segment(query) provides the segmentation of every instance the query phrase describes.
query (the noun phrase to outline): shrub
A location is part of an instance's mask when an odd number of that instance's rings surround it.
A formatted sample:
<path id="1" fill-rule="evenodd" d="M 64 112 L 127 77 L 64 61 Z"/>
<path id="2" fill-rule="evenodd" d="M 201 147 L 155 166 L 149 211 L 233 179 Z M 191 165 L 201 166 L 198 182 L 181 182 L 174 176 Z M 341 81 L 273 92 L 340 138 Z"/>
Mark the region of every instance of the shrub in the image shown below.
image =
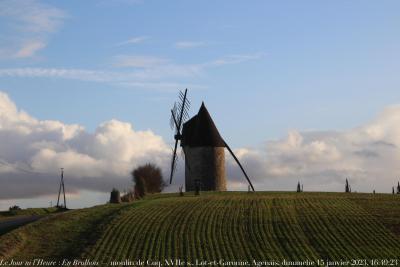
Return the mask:
<path id="1" fill-rule="evenodd" d="M 135 184 L 134 190 L 135 198 L 140 198 L 144 197 L 146 193 L 159 193 L 165 188 L 166 184 L 163 179 L 161 169 L 155 165 L 150 163 L 146 164 L 138 167 L 132 171 L 132 179 Z"/>
<path id="2" fill-rule="evenodd" d="M 134 195 L 134 191 L 130 190 L 122 196 L 121 197 L 121 201 L 124 202 L 131 202 L 133 201 L 135 197 Z"/>
<path id="3" fill-rule="evenodd" d="M 14 211 L 21 210 L 21 208 L 19 206 L 15 205 L 10 207 L 9 206 L 9 211 Z"/>

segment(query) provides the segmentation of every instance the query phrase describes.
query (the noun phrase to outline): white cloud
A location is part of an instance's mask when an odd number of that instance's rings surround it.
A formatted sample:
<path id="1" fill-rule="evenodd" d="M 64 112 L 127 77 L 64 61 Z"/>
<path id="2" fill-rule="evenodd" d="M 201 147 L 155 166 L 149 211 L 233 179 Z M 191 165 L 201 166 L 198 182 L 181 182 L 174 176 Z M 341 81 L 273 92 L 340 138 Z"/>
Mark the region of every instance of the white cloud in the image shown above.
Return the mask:
<path id="1" fill-rule="evenodd" d="M 268 141 L 263 149 L 237 149 L 238 156 L 244 164 L 260 189 L 269 190 L 294 190 L 298 180 L 302 181 L 307 190 L 330 191 L 344 191 L 344 179 L 349 178 L 352 184 L 352 188 L 359 191 L 370 192 L 375 189 L 379 192 L 390 192 L 391 188 L 397 181 L 400 170 L 398 163 L 400 159 L 400 106 L 387 107 L 375 120 L 367 124 L 347 131 L 339 132 L 330 131 L 322 132 L 310 131 L 306 132 L 290 131 L 287 138 L 275 141 Z M 230 175 L 236 177 L 235 181 L 241 181 L 244 187 L 243 179 L 231 170 L 236 168 L 234 162 L 229 160 Z"/>
<path id="2" fill-rule="evenodd" d="M 194 48 L 204 46 L 207 44 L 204 42 L 187 41 L 179 41 L 174 44 L 175 48 L 182 49 Z"/>
<path id="3" fill-rule="evenodd" d="M 187 64 L 179 64 L 172 62 L 168 59 L 159 57 L 136 55 L 121 55 L 114 57 L 113 66 L 121 68 L 118 70 L 101 70 L 79 69 L 47 68 L 6 68 L 0 69 L 0 77 L 43 77 L 58 78 L 97 82 L 103 82 L 137 88 L 143 88 L 157 90 L 161 88 L 169 88 L 173 84 L 188 84 L 184 79 L 204 76 L 209 69 L 231 64 L 237 64 L 252 60 L 257 60 L 263 57 L 262 53 L 233 55 L 203 63 Z M 205 88 L 201 85 L 196 85 L 192 88 Z M 173 80 L 180 79 L 179 83 Z"/>
<path id="4" fill-rule="evenodd" d="M 0 198 L 21 197 L 31 197 L 36 195 L 51 194 L 55 192 L 52 188 L 56 188 L 59 168 L 64 167 L 68 181 L 68 186 L 71 191 L 82 189 L 108 191 L 114 186 L 124 188 L 130 185 L 130 172 L 135 166 L 148 162 L 153 162 L 165 169 L 169 162 L 170 150 L 162 138 L 149 130 L 145 131 L 134 130 L 131 124 L 115 120 L 108 121 L 98 126 L 94 133 L 88 133 L 81 125 L 70 125 L 57 121 L 49 121 L 37 120 L 25 112 L 17 109 L 16 105 L 4 93 L 0 93 L 0 181 L 2 185 L 0 189 Z"/>
<path id="5" fill-rule="evenodd" d="M 232 55 L 220 58 L 208 63 L 208 65 L 213 66 L 221 66 L 226 65 L 237 64 L 253 60 L 257 60 L 262 58 L 266 56 L 266 54 L 264 53 L 258 52 L 260 53 L 248 54 L 242 54 Z"/>
<path id="6" fill-rule="evenodd" d="M 8 198 L 31 197 L 46 194 L 53 194 L 58 182 L 59 168 L 64 167 L 68 181 L 68 189 L 72 192 L 79 190 L 89 190 L 107 192 L 114 186 L 123 189 L 130 185 L 130 171 L 139 164 L 154 162 L 162 167 L 164 173 L 168 175 L 171 150 L 162 138 L 149 130 L 143 131 L 135 130 L 131 124 L 113 119 L 103 123 L 92 133 L 86 131 L 82 126 L 65 124 L 59 121 L 39 120 L 18 109 L 5 93 L 0 93 L 0 184 L 0 198 Z M 287 137 L 280 140 L 268 141 L 258 149 L 240 148 L 234 151 L 250 175 L 257 190 L 294 190 L 299 179 L 304 185 L 305 190 L 328 191 L 344 191 L 344 179 L 349 177 L 353 190 L 371 192 L 375 189 L 379 192 L 388 192 L 395 183 L 400 172 L 400 105 L 387 108 L 371 122 L 356 128 L 341 132 L 329 131 L 315 131 L 301 132 L 294 130 L 289 132 Z M 246 190 L 247 186 L 242 174 L 231 157 L 227 154 L 227 171 L 229 179 L 229 189 Z M 174 184 L 179 185 L 183 183 L 183 168 L 179 165 Z"/>
<path id="7" fill-rule="evenodd" d="M 17 1 L 19 0 L 5 0 L 0 2 L 0 18 L 3 18 L 6 22 L 7 27 L 4 30 L 3 42 L 5 46 L 1 54 L 2 57 L 11 57 L 24 58 L 33 56 L 47 45 L 47 41 L 49 34 L 56 32 L 62 23 L 66 16 L 62 10 L 39 2 L 35 0 Z"/>
<path id="8" fill-rule="evenodd" d="M 80 69 L 73 69 L 51 68 L 12 68 L 8 69 L 0 69 L 0 77 L 18 77 L 20 78 L 25 77 L 34 78 L 39 77 L 60 78 L 76 80 L 90 81 L 99 82 L 103 82 L 120 81 L 132 77 L 133 73 L 129 73 L 105 71 L 92 70 Z"/>
<path id="9" fill-rule="evenodd" d="M 130 88 L 142 88 L 152 90 L 154 90 L 176 92 L 177 88 L 189 88 L 192 90 L 203 90 L 207 88 L 206 86 L 195 84 L 186 83 L 164 82 L 153 82 L 155 83 L 149 82 L 120 82 L 119 85 Z"/>
<path id="10" fill-rule="evenodd" d="M 26 77 L 33 78 L 40 77 L 57 78 L 106 83 L 108 83 L 126 88 L 140 89 L 160 91 L 176 91 L 177 88 L 189 88 L 193 90 L 201 90 L 206 88 L 206 86 L 200 84 L 184 82 L 184 81 L 179 82 L 169 81 L 167 78 L 178 77 L 191 77 L 196 74 L 197 69 L 193 68 L 182 69 L 178 67 L 171 66 L 171 68 L 161 68 L 156 71 L 140 70 L 142 71 L 123 71 L 119 72 L 111 71 L 101 71 L 78 69 L 63 69 L 41 68 L 26 68 L 4 69 L 0 69 L 0 77 Z M 167 79 L 166 81 L 161 79 Z"/>
<path id="11" fill-rule="evenodd" d="M 0 69 L 0 77 L 16 77 L 21 78 L 25 77 L 32 78 L 44 77 L 53 78 L 57 78 L 86 81 L 108 83 L 125 87 L 138 88 L 142 88 L 152 90 L 170 90 L 172 86 L 180 85 L 174 88 L 188 87 L 190 85 L 192 89 L 205 88 L 204 86 L 196 84 L 190 84 L 183 82 L 179 82 L 169 81 L 170 79 L 177 78 L 193 77 L 199 75 L 202 70 L 194 66 L 189 66 L 185 67 L 177 65 L 170 65 L 157 68 L 148 69 L 116 71 L 89 70 L 83 69 L 68 69 L 46 68 L 22 68 Z"/>
<path id="12" fill-rule="evenodd" d="M 120 46 L 132 44 L 137 44 L 142 43 L 146 40 L 150 38 L 147 36 L 137 36 L 139 37 L 134 37 L 122 42 L 118 43 L 117 46 Z"/>
<path id="13" fill-rule="evenodd" d="M 101 1 L 96 1 L 96 4 L 99 6 L 106 7 L 106 8 L 123 5 L 133 5 L 142 4 L 143 2 L 143 0 L 115 0 L 111 1 L 107 0 L 99 0 Z"/>
<path id="14" fill-rule="evenodd" d="M 150 56 L 134 55 L 121 55 L 114 57 L 114 66 L 119 67 L 123 67 L 144 68 L 149 68 L 154 67 L 165 64 L 169 61 L 163 58 L 162 58 Z"/>

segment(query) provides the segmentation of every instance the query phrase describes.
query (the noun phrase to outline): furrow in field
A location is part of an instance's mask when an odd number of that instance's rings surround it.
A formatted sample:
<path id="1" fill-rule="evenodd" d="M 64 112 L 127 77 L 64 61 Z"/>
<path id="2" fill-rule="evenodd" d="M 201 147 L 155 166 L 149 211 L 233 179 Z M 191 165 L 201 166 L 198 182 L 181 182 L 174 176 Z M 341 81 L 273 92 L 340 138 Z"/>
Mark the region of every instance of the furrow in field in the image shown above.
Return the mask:
<path id="1" fill-rule="evenodd" d="M 192 241 L 193 246 L 191 248 L 191 259 L 206 260 L 207 258 L 207 252 L 204 246 L 207 241 L 202 238 L 201 229 L 203 225 L 202 218 L 208 214 L 208 210 L 204 209 L 204 205 L 210 200 L 204 197 L 200 200 L 202 203 L 201 207 L 193 214 L 193 220 L 190 224 Z"/>
<path id="2" fill-rule="evenodd" d="M 282 201 L 286 208 L 282 212 L 286 215 L 287 221 L 287 226 L 288 230 L 292 232 L 293 240 L 296 246 L 301 250 L 302 254 L 301 260 L 318 260 L 318 254 L 310 244 L 308 239 L 302 229 L 299 222 L 296 211 L 298 197 L 290 199 L 287 198 L 282 200 Z"/>
<path id="3" fill-rule="evenodd" d="M 274 229 L 277 233 L 278 242 L 286 255 L 286 260 L 297 260 L 303 258 L 304 253 L 297 243 L 296 232 L 295 234 L 289 226 L 290 220 L 286 212 L 287 207 L 283 203 L 283 199 L 275 198 L 273 200 L 272 211 L 272 215 L 274 219 L 274 223 L 273 225 Z"/>
<path id="4" fill-rule="evenodd" d="M 243 194 L 219 195 L 204 194 L 198 197 L 174 197 L 163 199 L 153 199 L 138 207 L 130 207 L 117 216 L 110 224 L 88 254 L 95 259 L 105 263 L 110 260 L 139 259 L 147 259 L 162 260 L 166 259 L 199 260 L 283 260 L 314 260 L 318 258 L 334 260 L 361 258 L 378 258 L 385 257 L 396 258 L 400 253 L 399 239 L 388 230 L 373 216 L 346 197 L 341 196 L 301 195 L 277 194 L 272 196 Z"/>
<path id="5" fill-rule="evenodd" d="M 132 241 L 135 238 L 138 228 L 136 225 L 142 225 L 142 223 L 145 223 L 148 217 L 147 217 L 146 213 L 149 213 L 149 211 L 145 211 L 148 209 L 139 208 L 132 210 L 132 213 L 126 216 L 128 218 L 122 222 L 124 231 L 118 235 L 119 246 L 114 246 L 117 250 L 113 254 L 111 259 L 123 260 L 128 258 L 129 252 L 129 248 Z M 151 208 L 148 208 L 151 214 Z M 133 226 L 132 223 L 136 223 Z"/>
<path id="6" fill-rule="evenodd" d="M 365 227 L 370 230 L 374 229 L 375 233 L 373 236 L 373 241 L 380 245 L 382 249 L 396 248 L 400 249 L 399 243 L 399 238 L 386 228 L 384 224 L 380 221 L 373 215 L 357 203 L 348 199 L 347 205 L 353 212 L 357 211 L 366 218 L 362 222 L 366 224 Z M 396 254 L 399 255 L 400 251 Z"/>
<path id="7" fill-rule="evenodd" d="M 246 215 L 244 207 L 243 200 L 241 197 L 236 198 L 234 204 L 235 205 L 234 210 L 234 216 L 236 223 L 233 227 L 234 230 L 237 234 L 239 242 L 241 248 L 240 248 L 243 252 L 244 256 L 245 257 L 240 259 L 243 260 L 252 260 L 253 256 L 252 255 L 253 249 L 250 247 L 252 246 L 251 242 L 249 242 L 248 232 L 246 219 Z"/>
<path id="8" fill-rule="evenodd" d="M 162 255 L 166 255 L 166 250 L 168 250 L 168 246 L 166 238 L 168 227 L 174 219 L 174 218 L 182 207 L 178 205 L 172 200 L 168 200 L 168 202 L 153 201 L 155 202 L 153 204 L 157 209 L 154 215 L 146 222 L 146 226 L 143 228 L 139 234 L 139 238 L 134 242 L 138 245 L 136 248 L 138 257 L 144 259 L 149 259 L 148 253 L 151 247 L 155 245 L 158 242 L 162 243 L 159 252 L 156 258 Z M 157 227 L 163 228 L 158 236 L 155 235 Z"/>
<path id="9" fill-rule="evenodd" d="M 140 218 L 144 221 L 149 211 L 146 207 L 132 207 L 120 216 L 114 219 L 114 222 L 110 224 L 105 236 L 96 243 L 102 248 L 98 250 L 96 254 L 96 258 L 105 263 L 112 259 L 113 260 L 119 260 L 115 256 L 117 250 L 118 250 L 121 243 L 121 237 L 128 236 L 126 233 L 127 230 L 126 227 L 130 222 L 136 218 Z"/>
<path id="10" fill-rule="evenodd" d="M 358 230 L 362 224 L 365 216 L 362 217 L 357 213 L 351 211 L 348 206 L 345 199 L 341 198 L 342 199 L 329 199 L 323 203 L 323 207 L 330 207 L 330 211 L 332 216 L 332 220 L 337 224 L 336 226 L 339 232 L 343 233 L 343 238 L 348 241 L 346 242 L 353 246 L 354 253 L 353 257 L 358 257 L 367 258 L 368 255 L 373 255 L 376 253 L 369 247 L 368 240 L 370 235 L 373 235 L 373 233 L 368 233 L 363 229 L 360 231 Z"/>
<path id="11" fill-rule="evenodd" d="M 189 233 L 191 230 L 188 224 L 192 218 L 193 211 L 200 208 L 203 203 L 199 199 L 195 198 L 196 199 L 191 199 L 187 200 L 185 211 L 180 215 L 182 215 L 178 220 L 178 224 L 174 227 L 172 235 L 176 236 L 175 254 L 178 258 L 186 261 L 193 260 L 188 258 L 188 250 L 191 245 L 191 241 L 189 238 Z"/>
<path id="12" fill-rule="evenodd" d="M 106 245 L 112 242 L 116 242 L 114 233 L 118 233 L 121 232 L 124 224 L 119 221 L 117 221 L 121 218 L 125 218 L 120 215 L 115 218 L 110 224 L 110 225 L 106 230 L 102 237 L 97 241 L 92 251 L 95 251 L 94 259 L 102 261 L 101 260 L 107 255 L 109 255 L 110 251 L 108 245 Z"/>
<path id="13" fill-rule="evenodd" d="M 164 255 L 160 255 L 161 257 L 175 259 L 185 259 L 185 254 L 182 252 L 185 247 L 191 243 L 186 243 L 183 235 L 186 228 L 186 223 L 192 211 L 200 207 L 201 207 L 202 202 L 195 198 L 191 198 L 189 199 L 185 199 L 182 201 L 177 202 L 177 205 L 182 205 L 183 209 L 179 212 L 172 223 L 171 227 L 168 231 L 167 239 L 169 240 L 169 248 L 170 248 L 169 252 Z"/>
<path id="14" fill-rule="evenodd" d="M 231 245 L 232 245 L 231 237 L 232 238 L 229 234 L 227 226 L 227 221 L 229 218 L 230 214 L 230 210 L 226 206 L 227 201 L 225 198 L 221 198 L 219 202 L 219 206 L 220 205 L 218 214 L 217 219 L 218 220 L 216 225 L 217 229 L 217 231 L 216 235 L 221 242 L 221 246 L 223 247 L 223 251 L 225 251 L 225 252 L 221 258 L 222 259 L 224 260 L 229 259 L 235 259 L 235 252 Z"/>
<path id="15" fill-rule="evenodd" d="M 318 254 L 320 259 L 340 259 L 340 255 L 335 248 L 334 244 L 335 245 L 337 241 L 335 236 L 329 231 L 327 231 L 327 228 L 324 222 L 320 219 L 318 217 L 310 206 L 312 205 L 305 200 L 306 199 L 301 199 L 297 207 L 297 211 L 300 224 L 309 241 L 311 245 Z M 318 224 L 318 220 L 321 220 Z"/>
<path id="16" fill-rule="evenodd" d="M 282 261 L 286 256 L 282 250 L 281 250 L 277 235 L 275 231 L 274 230 L 272 212 L 272 200 L 270 199 L 264 199 L 262 202 L 263 207 L 261 215 L 263 222 L 263 227 L 264 231 L 266 234 L 266 240 L 269 244 L 272 249 L 272 254 L 267 254 L 269 258 L 269 259 Z"/>
<path id="17" fill-rule="evenodd" d="M 398 246 L 395 236 L 382 225 L 379 225 L 374 218 L 354 203 L 346 199 L 338 199 L 339 205 L 334 205 L 334 211 L 337 217 L 338 216 L 342 215 L 342 209 L 338 206 L 346 207 L 346 211 L 351 215 L 347 216 L 343 216 L 343 220 L 348 226 L 349 224 L 351 238 L 358 244 L 358 247 L 364 251 L 366 257 L 374 258 L 383 257 L 391 257 L 395 256 L 392 251 L 394 247 Z M 332 204 L 332 200 L 331 200 L 326 204 Z"/>
<path id="18" fill-rule="evenodd" d="M 253 259 L 262 260 L 266 258 L 265 251 L 271 251 L 267 243 L 265 243 L 265 234 L 260 226 L 261 222 L 258 217 L 259 211 L 259 201 L 250 198 L 246 198 L 243 204 L 245 224 L 244 227 L 247 231 L 248 242 L 251 244 Z"/>
<path id="19" fill-rule="evenodd" d="M 108 246 L 112 247 L 110 255 L 106 260 L 123 260 L 123 258 L 127 253 L 122 254 L 121 248 L 126 246 L 128 246 L 128 238 L 135 238 L 137 234 L 131 234 L 132 228 L 132 224 L 141 226 L 146 222 L 150 215 L 147 215 L 147 213 L 151 214 L 156 211 L 156 210 L 151 207 L 144 207 L 146 208 L 140 207 L 142 208 L 134 209 L 133 208 L 132 213 L 126 215 L 126 216 L 121 222 L 122 227 L 123 231 L 121 232 L 115 232 L 114 235 L 116 240 L 115 242 L 111 242 Z"/>
<path id="20" fill-rule="evenodd" d="M 332 233 L 335 237 L 337 243 L 332 245 L 336 250 L 340 258 L 353 259 L 357 257 L 361 257 L 363 256 L 356 244 L 351 240 L 349 240 L 349 232 L 350 230 L 348 225 L 341 220 L 341 218 L 337 218 L 337 216 L 334 212 L 334 209 L 332 205 L 323 205 L 328 200 L 324 198 L 324 201 L 320 201 L 314 206 L 316 211 L 320 214 L 324 214 L 324 222 L 327 227 L 328 231 Z M 340 246 L 335 245 L 340 243 Z M 316 218 L 316 219 L 318 223 L 318 218 Z"/>
<path id="21" fill-rule="evenodd" d="M 127 237 L 125 245 L 126 249 L 121 259 L 129 258 L 130 259 L 137 259 L 146 260 L 151 258 L 145 258 L 141 253 L 143 250 L 143 246 L 148 245 L 146 241 L 146 237 L 144 233 L 152 230 L 148 227 L 151 227 L 150 223 L 158 219 L 162 214 L 159 207 L 155 204 L 156 200 L 155 199 L 153 203 L 153 200 L 146 209 L 144 213 L 139 213 L 135 215 L 137 216 L 132 216 L 130 220 L 126 223 L 126 227 L 127 231 L 126 233 Z"/>
<path id="22" fill-rule="evenodd" d="M 205 206 L 204 204 L 204 209 L 208 210 L 210 214 L 204 217 L 204 224 L 202 233 L 205 240 L 208 240 L 208 244 L 207 248 L 208 252 L 209 260 L 213 260 L 221 258 L 222 256 L 221 252 L 224 248 L 218 242 L 216 238 L 216 234 L 217 214 L 220 212 L 219 209 L 220 198 L 216 197 L 207 202 Z"/>
<path id="23" fill-rule="evenodd" d="M 237 222 L 234 211 L 236 209 L 235 202 L 231 199 L 228 198 L 223 200 L 224 209 L 224 221 L 222 225 L 221 230 L 222 234 L 226 236 L 228 240 L 227 245 L 227 250 L 231 251 L 232 258 L 228 259 L 229 260 L 239 260 L 244 258 L 243 251 L 240 239 L 238 239 L 238 233 L 235 229 Z M 226 257 L 224 260 L 227 260 Z"/>
<path id="24" fill-rule="evenodd" d="M 314 202 L 314 206 L 311 202 L 313 200 L 307 200 L 309 204 L 309 208 L 314 210 L 317 215 L 315 221 L 319 223 L 324 223 L 327 231 L 331 233 L 331 235 L 335 236 L 335 241 L 331 243 L 331 247 L 335 248 L 337 254 L 339 258 L 354 259 L 358 257 L 362 257 L 363 253 L 359 249 L 355 243 L 349 238 L 349 231 L 348 226 L 339 218 L 334 214 L 332 206 L 327 206 L 322 203 L 327 200 Z"/>

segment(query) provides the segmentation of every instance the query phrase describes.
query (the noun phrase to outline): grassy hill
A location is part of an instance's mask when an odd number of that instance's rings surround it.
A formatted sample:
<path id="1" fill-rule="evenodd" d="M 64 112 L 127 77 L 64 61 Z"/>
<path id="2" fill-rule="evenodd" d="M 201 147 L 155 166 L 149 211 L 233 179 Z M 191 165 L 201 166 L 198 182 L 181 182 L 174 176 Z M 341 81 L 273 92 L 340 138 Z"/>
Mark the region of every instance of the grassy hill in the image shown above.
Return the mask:
<path id="1" fill-rule="evenodd" d="M 0 221 L 2 220 L 11 218 L 17 216 L 21 216 L 40 215 L 46 215 L 52 213 L 58 212 L 58 209 L 54 207 L 50 208 L 31 208 L 18 210 L 6 211 L 0 211 Z"/>
<path id="2" fill-rule="evenodd" d="M 105 266 L 116 260 L 149 260 L 179 259 L 193 262 L 201 260 L 248 261 L 290 261 L 327 259 L 332 260 L 375 259 L 398 259 L 400 264 L 400 195 L 325 193 L 286 193 L 278 192 L 238 193 L 228 192 L 226 193 L 207 193 L 197 196 L 190 194 L 180 197 L 174 194 L 161 194 L 130 204 L 100 206 L 51 215 L 44 219 L 20 228 L 0 237 L 0 258 L 24 260 L 38 258 L 57 260 L 78 258 L 96 261 Z"/>

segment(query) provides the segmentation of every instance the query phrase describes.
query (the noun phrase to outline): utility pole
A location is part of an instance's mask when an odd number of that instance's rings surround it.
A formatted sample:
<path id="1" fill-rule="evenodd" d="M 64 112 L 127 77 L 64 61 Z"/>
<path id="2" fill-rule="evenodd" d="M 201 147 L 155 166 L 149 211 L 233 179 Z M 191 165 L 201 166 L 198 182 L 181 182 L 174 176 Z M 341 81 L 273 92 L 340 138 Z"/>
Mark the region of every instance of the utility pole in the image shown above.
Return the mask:
<path id="1" fill-rule="evenodd" d="M 64 206 L 65 210 L 67 208 L 66 203 L 65 189 L 64 180 L 64 168 L 61 168 L 61 178 L 60 183 L 58 196 L 57 203 L 57 207 L 60 207 L 59 204 L 61 192 L 62 189 L 63 192 L 64 202 Z"/>

